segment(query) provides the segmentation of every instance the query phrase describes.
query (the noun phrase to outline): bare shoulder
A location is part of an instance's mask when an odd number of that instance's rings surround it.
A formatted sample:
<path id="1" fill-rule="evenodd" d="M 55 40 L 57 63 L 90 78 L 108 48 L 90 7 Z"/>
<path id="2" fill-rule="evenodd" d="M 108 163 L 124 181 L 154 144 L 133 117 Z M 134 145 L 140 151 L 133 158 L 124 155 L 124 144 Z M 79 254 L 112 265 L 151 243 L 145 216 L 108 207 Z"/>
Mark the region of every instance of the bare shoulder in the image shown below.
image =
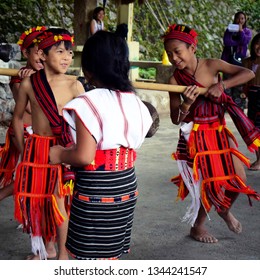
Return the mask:
<path id="1" fill-rule="evenodd" d="M 212 75 L 214 76 L 218 74 L 220 72 L 224 71 L 229 68 L 230 64 L 226 62 L 223 60 L 215 58 L 208 58 L 204 59 L 201 59 L 201 64 L 202 72 L 203 74 L 207 73 Z"/>
<path id="2" fill-rule="evenodd" d="M 73 75 L 65 75 L 64 78 L 64 80 L 67 84 L 72 86 L 73 84 L 74 83 L 75 83 L 77 79 L 76 80 L 77 77 Z"/>
<path id="3" fill-rule="evenodd" d="M 29 75 L 28 77 L 24 77 L 21 82 L 20 85 L 20 86 L 25 87 L 29 87 L 31 85 L 31 81 Z"/>
<path id="4" fill-rule="evenodd" d="M 205 59 L 200 59 L 202 65 L 205 65 L 205 67 L 210 68 L 218 68 L 219 65 L 223 63 L 221 62 L 225 62 L 223 60 L 216 58 L 203 58 Z"/>
<path id="5" fill-rule="evenodd" d="M 69 76 L 68 74 L 67 79 L 67 85 L 69 89 L 70 89 L 73 94 L 74 97 L 85 92 L 84 88 L 82 84 L 79 80 L 78 81 L 76 76 Z"/>

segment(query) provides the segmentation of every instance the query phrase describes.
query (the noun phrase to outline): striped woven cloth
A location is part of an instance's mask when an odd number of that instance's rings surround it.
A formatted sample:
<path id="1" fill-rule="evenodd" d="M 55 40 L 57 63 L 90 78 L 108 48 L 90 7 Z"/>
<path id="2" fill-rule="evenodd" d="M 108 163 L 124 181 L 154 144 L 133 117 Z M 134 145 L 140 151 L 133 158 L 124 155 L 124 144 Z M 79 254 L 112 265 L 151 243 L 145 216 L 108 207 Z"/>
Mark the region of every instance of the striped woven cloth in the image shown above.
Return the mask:
<path id="1" fill-rule="evenodd" d="M 126 170 L 114 172 L 102 171 L 86 171 L 82 169 L 77 170 L 75 192 L 72 202 L 67 241 L 66 246 L 71 255 L 77 259 L 118 259 L 123 253 L 128 253 L 130 246 L 130 239 L 135 207 L 137 198 L 137 184 L 134 167 Z"/>

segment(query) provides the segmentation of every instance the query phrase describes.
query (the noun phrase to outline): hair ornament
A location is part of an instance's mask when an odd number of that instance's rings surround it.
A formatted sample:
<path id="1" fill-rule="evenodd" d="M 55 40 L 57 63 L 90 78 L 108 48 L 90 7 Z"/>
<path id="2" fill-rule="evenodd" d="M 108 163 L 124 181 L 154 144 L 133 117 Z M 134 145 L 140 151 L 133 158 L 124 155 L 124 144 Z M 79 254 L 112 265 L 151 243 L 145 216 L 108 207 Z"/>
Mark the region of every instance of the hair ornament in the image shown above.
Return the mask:
<path id="1" fill-rule="evenodd" d="M 175 24 L 169 25 L 162 37 L 164 40 L 164 42 L 171 39 L 176 39 L 185 42 L 189 44 L 192 44 L 196 46 L 198 41 L 197 40 L 197 36 L 198 36 L 197 32 L 193 29 L 192 29 L 185 25 Z"/>
<path id="2" fill-rule="evenodd" d="M 32 27 L 25 31 L 23 33 L 20 37 L 17 43 L 20 46 L 21 50 L 28 48 L 32 43 L 36 43 L 39 41 L 35 38 L 40 34 L 48 28 L 45 26 L 35 26 L 37 27 Z"/>

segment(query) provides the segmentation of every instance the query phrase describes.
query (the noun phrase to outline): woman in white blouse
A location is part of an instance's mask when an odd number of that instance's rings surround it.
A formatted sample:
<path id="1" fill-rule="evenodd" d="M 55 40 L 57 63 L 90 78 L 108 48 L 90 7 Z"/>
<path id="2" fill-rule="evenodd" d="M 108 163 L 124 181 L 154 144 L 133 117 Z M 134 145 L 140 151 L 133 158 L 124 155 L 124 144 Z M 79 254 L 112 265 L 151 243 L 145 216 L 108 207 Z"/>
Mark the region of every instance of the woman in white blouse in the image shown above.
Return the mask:
<path id="1" fill-rule="evenodd" d="M 90 24 L 90 35 L 92 35 L 96 33 L 96 32 L 100 30 L 104 30 L 104 22 L 103 22 L 105 14 L 104 8 L 100 7 L 96 7 L 93 12 L 93 17 Z"/>

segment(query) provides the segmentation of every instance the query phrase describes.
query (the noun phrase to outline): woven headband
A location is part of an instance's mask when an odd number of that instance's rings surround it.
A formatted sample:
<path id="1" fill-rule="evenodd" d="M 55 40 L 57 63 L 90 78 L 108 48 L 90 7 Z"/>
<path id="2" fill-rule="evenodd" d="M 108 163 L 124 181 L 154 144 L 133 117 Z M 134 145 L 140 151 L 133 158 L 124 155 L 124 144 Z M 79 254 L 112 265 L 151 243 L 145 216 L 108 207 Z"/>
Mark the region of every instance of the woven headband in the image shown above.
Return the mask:
<path id="1" fill-rule="evenodd" d="M 33 27 L 25 31 L 24 32 L 20 37 L 18 42 L 16 43 L 20 46 L 21 50 L 27 49 L 30 45 L 34 43 L 34 44 L 38 43 L 38 40 L 35 38 L 39 36 L 39 34 L 40 34 L 47 29 L 45 26 L 36 26 L 38 27 Z"/>
<path id="2" fill-rule="evenodd" d="M 176 39 L 182 41 L 191 45 L 192 43 L 195 47 L 196 46 L 198 41 L 197 38 L 198 35 L 195 30 L 187 28 L 188 27 L 184 25 L 180 25 L 174 24 L 170 26 L 169 26 L 162 37 L 163 37 L 165 43 L 168 40 L 172 39 Z"/>
<path id="3" fill-rule="evenodd" d="M 45 32 L 37 39 L 39 39 L 38 48 L 41 49 L 45 49 L 59 42 L 64 41 L 70 41 L 74 46 L 74 37 L 67 34 L 61 34 L 55 35 L 51 32 L 47 32 L 49 31 Z"/>

